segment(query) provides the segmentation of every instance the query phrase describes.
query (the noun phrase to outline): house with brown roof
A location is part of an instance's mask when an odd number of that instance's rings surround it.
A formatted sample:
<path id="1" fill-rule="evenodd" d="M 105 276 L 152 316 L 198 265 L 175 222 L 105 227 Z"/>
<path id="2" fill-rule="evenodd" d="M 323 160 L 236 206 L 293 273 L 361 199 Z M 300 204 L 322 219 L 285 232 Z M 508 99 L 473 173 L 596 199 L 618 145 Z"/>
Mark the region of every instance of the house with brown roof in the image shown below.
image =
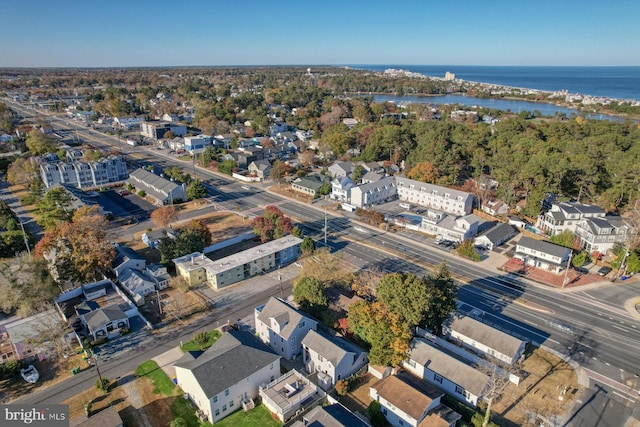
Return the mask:
<path id="1" fill-rule="evenodd" d="M 456 421 L 462 417 L 457 413 L 441 403 L 441 398 L 445 394 L 436 388 L 424 382 L 413 380 L 407 373 L 401 377 L 392 375 L 378 381 L 370 389 L 369 397 L 380 403 L 381 411 L 388 423 L 395 427 L 409 426 L 414 427 L 438 426 L 449 427 L 455 427 Z"/>

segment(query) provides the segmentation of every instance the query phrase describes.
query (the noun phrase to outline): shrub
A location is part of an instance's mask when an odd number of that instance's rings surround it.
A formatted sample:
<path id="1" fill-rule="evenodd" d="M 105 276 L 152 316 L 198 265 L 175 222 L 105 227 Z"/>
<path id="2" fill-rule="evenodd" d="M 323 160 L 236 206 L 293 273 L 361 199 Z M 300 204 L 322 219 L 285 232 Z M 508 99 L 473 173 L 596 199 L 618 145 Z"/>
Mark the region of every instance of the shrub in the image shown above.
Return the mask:
<path id="1" fill-rule="evenodd" d="M 207 332 L 202 331 L 200 332 L 196 332 L 193 336 L 192 340 L 195 344 L 199 346 L 201 350 L 203 350 L 208 341 L 208 336 Z"/>
<path id="2" fill-rule="evenodd" d="M 22 367 L 22 363 L 20 361 L 12 360 L 7 361 L 7 362 L 0 364 L 0 379 L 7 379 L 14 376 L 19 372 Z"/>
<path id="3" fill-rule="evenodd" d="M 380 401 L 375 400 L 369 404 L 368 409 L 368 413 L 371 418 L 376 414 L 381 412 L 381 406 L 379 402 Z"/>
<path id="4" fill-rule="evenodd" d="M 345 379 L 340 379 L 336 384 L 335 388 L 338 395 L 343 396 L 347 394 L 349 390 L 349 382 Z"/>
<path id="5" fill-rule="evenodd" d="M 371 422 L 374 427 L 382 427 L 386 426 L 387 422 L 385 417 L 380 411 L 373 416 L 371 418 Z"/>
<path id="6" fill-rule="evenodd" d="M 146 197 L 146 192 L 144 190 L 140 190 L 137 194 L 138 196 L 142 198 Z"/>
<path id="7" fill-rule="evenodd" d="M 110 381 L 106 378 L 98 378 L 95 385 L 97 389 L 106 393 L 109 391 Z"/>

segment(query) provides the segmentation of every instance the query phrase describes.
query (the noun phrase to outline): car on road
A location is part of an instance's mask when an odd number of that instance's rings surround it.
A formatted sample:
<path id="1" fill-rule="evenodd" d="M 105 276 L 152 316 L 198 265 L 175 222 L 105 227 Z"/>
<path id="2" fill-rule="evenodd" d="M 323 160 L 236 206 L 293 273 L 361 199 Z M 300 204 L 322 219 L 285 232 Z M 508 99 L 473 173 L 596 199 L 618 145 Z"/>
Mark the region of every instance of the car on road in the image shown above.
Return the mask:
<path id="1" fill-rule="evenodd" d="M 251 188 L 249 186 L 243 185 L 242 184 L 241 188 L 247 191 L 251 191 Z"/>
<path id="2" fill-rule="evenodd" d="M 356 231 L 360 233 L 367 234 L 369 233 L 369 230 L 363 227 L 359 226 L 355 226 L 354 229 Z"/>
<path id="3" fill-rule="evenodd" d="M 611 272 L 612 270 L 612 268 L 607 266 L 604 266 L 600 268 L 597 273 L 601 276 L 605 276 Z"/>

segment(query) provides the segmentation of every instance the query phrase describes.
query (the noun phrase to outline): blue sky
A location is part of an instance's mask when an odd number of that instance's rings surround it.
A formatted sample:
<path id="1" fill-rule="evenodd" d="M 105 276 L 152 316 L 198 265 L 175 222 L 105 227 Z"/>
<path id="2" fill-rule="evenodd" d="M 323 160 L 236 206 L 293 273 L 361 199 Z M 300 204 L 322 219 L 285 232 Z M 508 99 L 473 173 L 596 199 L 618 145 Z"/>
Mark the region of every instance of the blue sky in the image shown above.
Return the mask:
<path id="1" fill-rule="evenodd" d="M 371 0 L 271 1 L 236 0 L 166 1 L 131 0 L 127 1 L 63 0 L 0 0 L 0 67 L 130 66 L 231 65 L 312 65 L 381 64 L 468 65 L 589 65 L 600 66 L 631 65 L 640 66 L 640 0 L 593 1 L 589 0 L 484 1 L 410 0 L 399 2 Z"/>

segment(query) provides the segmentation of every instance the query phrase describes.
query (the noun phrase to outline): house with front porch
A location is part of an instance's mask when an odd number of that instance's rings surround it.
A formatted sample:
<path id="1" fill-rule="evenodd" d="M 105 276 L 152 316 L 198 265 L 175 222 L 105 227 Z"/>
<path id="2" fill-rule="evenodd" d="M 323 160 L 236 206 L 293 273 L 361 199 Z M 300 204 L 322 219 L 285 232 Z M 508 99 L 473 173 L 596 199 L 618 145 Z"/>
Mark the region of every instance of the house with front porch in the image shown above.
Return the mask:
<path id="1" fill-rule="evenodd" d="M 366 365 L 368 361 L 368 353 L 346 339 L 336 335 L 330 336 L 315 330 L 309 330 L 302 341 L 303 353 L 303 361 L 306 371 L 310 373 L 317 372 L 318 384 L 323 390 L 328 390 L 334 386 L 339 380 L 348 378 Z"/>
<path id="2" fill-rule="evenodd" d="M 575 233 L 579 240 L 579 244 L 581 248 L 590 253 L 597 252 L 601 254 L 605 254 L 614 247 L 616 243 L 624 244 L 627 239 L 629 228 L 624 223 L 622 218 L 618 216 L 604 216 L 606 217 L 591 218 L 583 219 L 577 223 Z"/>
<path id="3" fill-rule="evenodd" d="M 334 179 L 331 183 L 332 185 L 331 199 L 336 200 L 340 202 L 347 203 L 350 201 L 350 195 L 351 189 L 355 187 L 353 182 L 349 176 L 345 176 Z"/>
<path id="4" fill-rule="evenodd" d="M 214 424 L 242 407 L 253 408 L 254 404 L 253 399 L 258 398 L 260 385 L 270 383 L 280 376 L 280 357 L 250 332 L 244 331 L 231 331 L 223 334 L 208 350 L 201 354 L 188 352 L 174 364 L 177 382 L 185 394 L 198 409 L 198 414 Z"/>
<path id="5" fill-rule="evenodd" d="M 599 206 L 583 204 L 576 202 L 561 202 L 552 204 L 550 209 L 539 216 L 535 226 L 550 236 L 562 233 L 564 231 L 576 232 L 577 224 L 584 219 L 603 218 L 606 216 L 606 211 Z"/>
<path id="6" fill-rule="evenodd" d="M 525 236 L 522 236 L 516 245 L 516 249 L 514 257 L 523 261 L 527 265 L 549 271 L 558 274 L 567 267 L 571 253 L 571 249 L 545 241 L 533 239 Z"/>
<path id="7" fill-rule="evenodd" d="M 130 328 L 129 319 L 126 313 L 120 308 L 119 304 L 115 303 L 102 307 L 95 308 L 79 316 L 81 320 L 95 340 L 105 337 L 111 339 L 120 336 L 121 330 Z"/>
<path id="8" fill-rule="evenodd" d="M 254 175 L 262 180 L 268 179 L 272 167 L 270 162 L 266 158 L 261 160 L 256 160 L 250 163 L 248 167 L 248 171 Z"/>

